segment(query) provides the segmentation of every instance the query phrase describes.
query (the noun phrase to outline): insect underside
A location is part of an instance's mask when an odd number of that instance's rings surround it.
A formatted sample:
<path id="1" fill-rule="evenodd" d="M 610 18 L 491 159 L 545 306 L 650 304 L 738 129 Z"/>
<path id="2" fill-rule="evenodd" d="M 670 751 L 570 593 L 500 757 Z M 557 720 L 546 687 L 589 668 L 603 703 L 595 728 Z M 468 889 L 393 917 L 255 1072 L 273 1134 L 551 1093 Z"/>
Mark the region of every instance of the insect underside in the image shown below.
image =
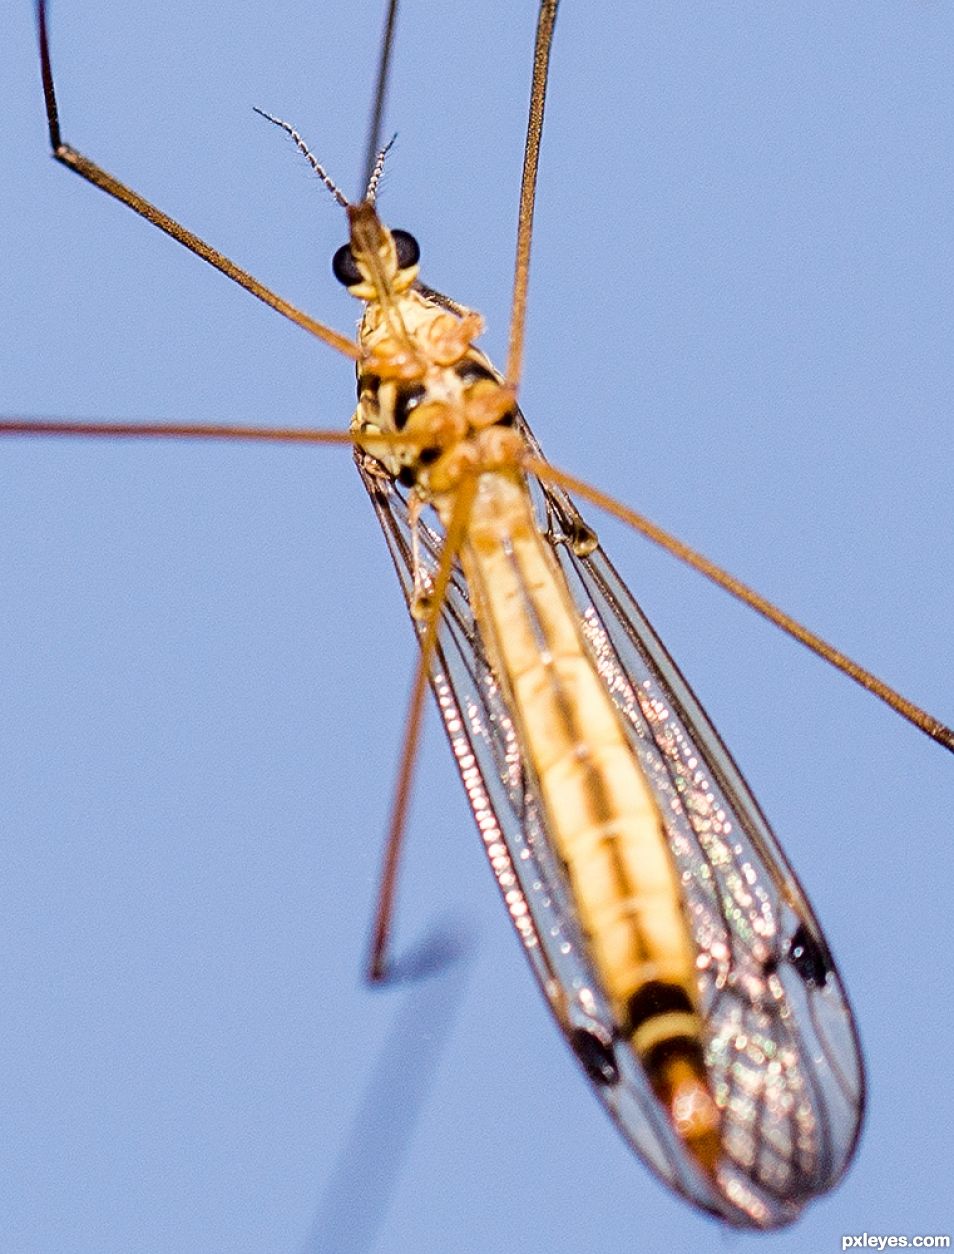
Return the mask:
<path id="1" fill-rule="evenodd" d="M 141 215 L 281 314 L 357 363 L 358 401 L 350 432 L 0 420 L 0 433 L 290 439 L 353 444 L 355 460 L 383 531 L 422 645 L 408 728 L 420 728 L 420 701 L 428 678 L 500 892 L 547 1000 L 576 1057 L 624 1136 L 659 1176 L 693 1203 L 733 1225 L 768 1228 L 788 1223 L 844 1175 L 857 1141 L 864 1107 L 864 1070 L 850 1006 L 817 919 L 752 794 L 700 705 L 564 488 L 615 513 L 711 578 L 871 691 L 948 749 L 954 749 L 953 732 L 711 563 L 606 495 L 549 465 L 517 404 L 537 167 L 556 0 L 540 0 L 520 209 L 507 381 L 473 343 L 483 329 L 480 317 L 419 283 L 417 241 L 382 225 L 373 205 L 386 151 L 377 146 L 396 0 L 390 1 L 362 201 L 349 205 L 290 125 L 264 114 L 288 133 L 349 216 L 350 240 L 334 257 L 334 274 L 365 306 L 356 345 L 284 300 L 61 139 L 44 1 L 38 0 L 40 61 L 51 147 L 56 160 Z M 407 731 L 372 950 L 371 976 L 383 973 L 416 731 Z"/>
<path id="2" fill-rule="evenodd" d="M 771 1227 L 792 1220 L 809 1197 L 831 1186 L 851 1158 L 863 1101 L 862 1065 L 844 993 L 810 908 L 740 775 L 659 641 L 564 492 L 525 476 L 521 460 L 540 451 L 510 391 L 472 340 L 481 327 L 477 316 L 439 301 L 416 283 L 417 264 L 401 269 L 390 234 L 367 205 L 349 209 L 357 281 L 348 288 L 367 302 L 360 330 L 356 460 L 384 531 L 413 616 L 426 617 L 444 544 L 454 545 L 455 560 L 443 598 L 430 678 L 463 782 L 504 900 L 548 1000 L 581 1063 L 622 1130 L 657 1172 L 692 1201 L 734 1223 Z M 420 518 L 426 505 L 437 515 L 433 526 Z"/>

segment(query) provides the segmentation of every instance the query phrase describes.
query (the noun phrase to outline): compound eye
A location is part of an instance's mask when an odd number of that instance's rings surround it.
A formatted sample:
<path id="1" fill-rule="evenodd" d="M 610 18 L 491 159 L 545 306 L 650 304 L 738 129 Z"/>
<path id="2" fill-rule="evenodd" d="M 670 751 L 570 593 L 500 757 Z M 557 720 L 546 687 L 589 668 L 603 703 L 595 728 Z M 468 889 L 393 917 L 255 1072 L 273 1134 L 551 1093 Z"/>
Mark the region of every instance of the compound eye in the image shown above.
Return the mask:
<path id="1" fill-rule="evenodd" d="M 336 251 L 332 260 L 332 270 L 335 277 L 344 287 L 350 287 L 365 282 L 364 278 L 358 267 L 349 244 L 345 244 Z"/>
<path id="2" fill-rule="evenodd" d="M 404 269 L 416 265 L 420 258 L 420 248 L 416 239 L 409 233 L 400 229 L 390 231 L 395 244 L 398 269 Z"/>

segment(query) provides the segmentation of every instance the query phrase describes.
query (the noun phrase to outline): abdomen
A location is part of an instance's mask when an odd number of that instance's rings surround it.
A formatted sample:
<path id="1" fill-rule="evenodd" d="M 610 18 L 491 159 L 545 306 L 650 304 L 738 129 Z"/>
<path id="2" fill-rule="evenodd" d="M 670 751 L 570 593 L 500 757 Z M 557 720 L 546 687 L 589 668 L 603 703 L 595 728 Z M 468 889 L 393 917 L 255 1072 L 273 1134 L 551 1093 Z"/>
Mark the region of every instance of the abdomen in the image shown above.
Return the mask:
<path id="1" fill-rule="evenodd" d="M 461 557 L 484 643 L 508 700 L 527 763 L 534 776 L 546 824 L 565 868 L 594 966 L 616 1010 L 620 1034 L 629 1039 L 681 1136 L 707 1171 L 718 1157 L 718 1113 L 709 1093 L 703 1056 L 695 970 L 695 949 L 684 917 L 677 875 L 660 813 L 620 725 L 618 714 L 592 663 L 559 567 L 538 529 L 524 484 L 515 474 L 487 473 L 480 477 Z"/>

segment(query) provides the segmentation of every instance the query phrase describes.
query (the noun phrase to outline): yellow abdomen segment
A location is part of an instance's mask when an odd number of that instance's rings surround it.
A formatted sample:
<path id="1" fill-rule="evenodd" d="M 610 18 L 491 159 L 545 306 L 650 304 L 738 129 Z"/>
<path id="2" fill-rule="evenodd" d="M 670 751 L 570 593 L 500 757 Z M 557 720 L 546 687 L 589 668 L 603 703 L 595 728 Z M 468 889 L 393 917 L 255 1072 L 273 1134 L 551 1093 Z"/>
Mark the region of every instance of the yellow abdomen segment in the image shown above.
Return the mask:
<path id="1" fill-rule="evenodd" d="M 630 1040 L 677 1129 L 708 1170 L 718 1154 L 718 1113 L 709 1094 L 701 1045 L 693 946 L 682 910 L 677 874 L 659 810 L 623 731 L 619 715 L 594 668 L 580 631 L 578 617 L 555 557 L 539 533 L 525 487 L 516 474 L 486 473 L 480 477 L 461 557 L 486 649 L 505 691 L 559 856 L 565 865 L 593 961 L 615 1008 L 621 1030 Z"/>

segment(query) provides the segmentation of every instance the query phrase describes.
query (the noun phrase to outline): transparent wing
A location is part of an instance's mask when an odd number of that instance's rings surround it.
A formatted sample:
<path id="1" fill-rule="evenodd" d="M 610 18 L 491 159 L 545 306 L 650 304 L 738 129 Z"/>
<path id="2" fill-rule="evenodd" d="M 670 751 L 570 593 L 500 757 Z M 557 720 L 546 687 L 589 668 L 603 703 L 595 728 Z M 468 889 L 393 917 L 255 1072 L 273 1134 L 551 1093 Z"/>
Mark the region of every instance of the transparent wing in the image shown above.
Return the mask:
<path id="1" fill-rule="evenodd" d="M 619 1034 L 611 1006 L 590 963 L 561 863 L 554 853 L 509 714 L 481 643 L 462 572 L 455 569 L 441 621 L 431 682 L 456 762 L 499 888 L 538 980 L 572 1048 L 622 1132 L 658 1175 L 695 1204 L 738 1226 L 774 1227 L 792 1221 L 810 1198 L 831 1188 L 845 1170 L 857 1140 L 864 1103 L 863 1069 L 855 1027 L 840 979 L 813 912 L 750 791 L 704 712 L 643 614 L 601 549 L 578 556 L 588 530 L 566 494 L 536 483 L 533 492 L 541 523 L 568 581 L 596 665 L 656 798 L 681 875 L 686 913 L 698 952 L 699 997 L 707 1026 L 706 1057 L 714 1093 L 723 1112 L 723 1158 L 716 1183 L 699 1174 L 659 1107 L 637 1058 Z M 358 453 L 358 467 L 383 529 L 407 601 L 415 590 L 411 530 L 406 495 L 370 458 Z M 434 571 L 442 540 L 440 531 L 419 523 L 419 579 Z M 528 444 L 539 453 L 535 439 L 521 417 Z"/>

